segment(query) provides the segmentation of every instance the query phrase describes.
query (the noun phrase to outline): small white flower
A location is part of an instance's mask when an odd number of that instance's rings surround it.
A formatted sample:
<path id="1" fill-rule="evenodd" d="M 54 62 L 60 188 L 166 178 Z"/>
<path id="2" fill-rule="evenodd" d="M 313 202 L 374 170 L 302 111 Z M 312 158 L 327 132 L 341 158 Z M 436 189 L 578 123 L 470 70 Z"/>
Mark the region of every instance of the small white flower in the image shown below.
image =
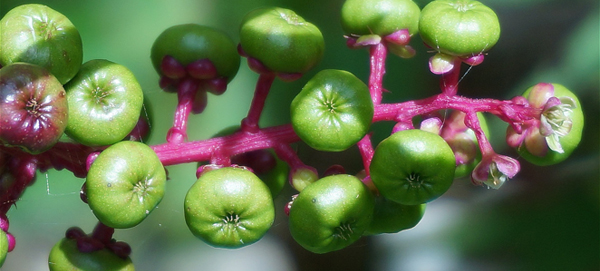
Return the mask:
<path id="1" fill-rule="evenodd" d="M 575 101 L 569 97 L 559 97 L 561 98 L 551 97 L 546 104 L 540 118 L 540 134 L 544 136 L 549 148 L 554 151 L 562 154 L 564 151 L 560 143 L 560 138 L 566 136 L 571 131 L 572 125 L 571 113 L 576 107 Z"/>
<path id="2" fill-rule="evenodd" d="M 520 170 L 520 164 L 514 159 L 510 157 L 493 153 L 483 156 L 482 161 L 474 169 L 471 176 L 473 183 L 478 184 L 482 183 L 493 189 L 499 189 L 509 178 L 513 178 Z"/>

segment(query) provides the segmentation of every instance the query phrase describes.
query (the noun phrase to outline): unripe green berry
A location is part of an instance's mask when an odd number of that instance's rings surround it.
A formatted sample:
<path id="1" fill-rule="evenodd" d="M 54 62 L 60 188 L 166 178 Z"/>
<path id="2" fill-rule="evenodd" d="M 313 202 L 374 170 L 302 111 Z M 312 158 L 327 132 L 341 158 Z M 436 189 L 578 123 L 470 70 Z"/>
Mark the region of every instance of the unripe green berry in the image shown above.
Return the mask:
<path id="1" fill-rule="evenodd" d="M 77 241 L 74 239 L 63 238 L 54 246 L 50 252 L 48 260 L 49 270 L 54 271 L 135 271 L 134 266 L 130 258 L 128 257 L 124 259 L 119 257 L 109 250 L 105 248 L 94 252 L 79 252 L 77 245 Z"/>
<path id="2" fill-rule="evenodd" d="M 498 18 L 492 9 L 477 1 L 465 0 L 437 0 L 431 2 L 422 9 L 419 25 L 419 32 L 424 42 L 432 48 L 442 53 L 459 56 L 469 56 L 483 53 L 489 50 L 497 43 L 500 33 L 500 26 Z"/>
<path id="3" fill-rule="evenodd" d="M 227 34 L 219 30 L 206 26 L 195 24 L 184 24 L 173 26 L 163 31 L 155 41 L 151 50 L 151 58 L 153 66 L 159 74 L 162 74 L 161 68 L 161 64 L 165 56 L 169 56 L 178 61 L 181 65 L 185 66 L 193 62 L 204 59 L 209 59 L 215 67 L 219 76 L 227 78 L 228 82 L 234 78 L 238 71 L 240 63 L 240 58 L 237 52 L 236 45 Z"/>
<path id="4" fill-rule="evenodd" d="M 319 29 L 311 23 L 306 21 L 301 17 L 291 10 L 275 7 L 257 9 L 250 12 L 244 17 L 240 29 L 240 43 L 243 50 L 248 56 L 258 59 L 264 65 L 272 71 L 284 73 L 305 73 L 316 65 L 321 61 L 324 50 L 324 39 Z"/>
<path id="5" fill-rule="evenodd" d="M 69 19 L 62 14 L 46 6 L 37 4 L 25 4 L 17 7 L 9 11 L 0 21 L 0 46 L 1 50 L 0 57 L 0 65 L 6 66 L 12 63 L 23 62 L 34 64 L 44 67 L 51 73 L 63 84 L 67 83 L 78 71 L 82 63 L 83 54 L 81 37 L 78 31 Z"/>
<path id="6" fill-rule="evenodd" d="M 347 0 L 342 7 L 341 14 L 341 21 L 344 32 L 348 35 L 365 35 L 374 34 L 382 36 L 388 35 L 396 31 L 407 28 L 411 36 L 418 32 L 420 10 L 416 3 L 411 0 Z"/>

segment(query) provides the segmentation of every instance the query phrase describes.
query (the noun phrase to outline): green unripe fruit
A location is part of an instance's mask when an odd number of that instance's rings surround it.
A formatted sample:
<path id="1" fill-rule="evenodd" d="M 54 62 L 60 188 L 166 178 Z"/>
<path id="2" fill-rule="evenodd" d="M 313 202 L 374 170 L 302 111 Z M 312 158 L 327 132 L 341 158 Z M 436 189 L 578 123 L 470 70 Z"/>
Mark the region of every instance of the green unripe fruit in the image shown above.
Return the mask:
<path id="1" fill-rule="evenodd" d="M 240 168 L 225 167 L 220 169 L 212 170 L 205 173 L 197 180 L 187 193 L 184 204 L 185 218 L 189 229 L 194 235 L 212 246 L 228 248 L 235 248 L 244 246 L 254 243 L 264 236 L 274 221 L 274 205 L 269 188 L 255 175 L 251 172 Z"/>
<path id="2" fill-rule="evenodd" d="M 460 56 L 468 56 L 480 54 L 485 52 L 492 48 L 498 41 L 500 34 L 500 26 L 498 18 L 493 10 L 477 1 L 465 0 L 437 0 L 431 2 L 422 9 L 419 24 L 419 33 L 423 41 L 432 48 L 446 54 Z"/>
<path id="3" fill-rule="evenodd" d="M 342 174 L 338 175 L 332 175 L 321 179 L 303 189 L 293 202 L 290 209 L 289 218 L 289 226 L 292 237 L 304 248 L 315 253 L 325 253 L 342 249 L 358 240 L 371 223 L 375 201 L 374 196 L 364 184 L 357 178 L 350 175 Z"/>
<path id="4" fill-rule="evenodd" d="M 81 38 L 79 32 L 66 16 L 46 6 L 37 4 L 25 4 L 17 7 L 9 11 L 0 21 L 0 47 L 2 51 L 0 55 L 0 65 L 4 66 L 18 62 L 24 62 L 38 65 L 46 69 L 56 77 L 63 85 L 73 78 L 81 66 L 83 55 Z"/>
<path id="5" fill-rule="evenodd" d="M 395 233 L 407 229 L 412 228 L 418 224 L 425 212 L 426 204 L 410 205 L 406 205 L 400 204 L 381 196 L 377 196 L 376 200 L 373 219 L 367 230 L 365 231 L 364 235 L 371 235 L 385 233 Z"/>
<path id="6" fill-rule="evenodd" d="M 402 29 L 408 29 L 411 36 L 418 32 L 418 28 L 420 13 L 418 5 L 411 0 L 376 0 L 372 1 L 358 0 L 347 0 L 342 7 L 341 14 L 342 28 L 347 35 L 368 35 L 373 34 L 385 36 Z"/>
<path id="7" fill-rule="evenodd" d="M 105 60 L 98 59 L 89 61 L 82 65 L 80 72 L 65 86 L 69 108 L 69 119 L 65 133 L 82 144 L 92 146 L 101 146 L 113 144 L 123 139 L 128 135 L 138 122 L 143 103 L 143 93 L 141 87 L 132 72 L 124 66 Z"/>
<path id="8" fill-rule="evenodd" d="M 80 252 L 77 247 L 77 241 L 74 239 L 63 238 L 54 246 L 50 252 L 48 260 L 49 268 L 50 271 L 127 271 L 135 271 L 134 266 L 129 256 L 125 259 L 119 257 L 111 251 L 107 249 L 103 249 L 88 253 Z"/>
<path id="9" fill-rule="evenodd" d="M 165 30 L 158 36 L 153 45 L 151 51 L 151 58 L 153 66 L 159 74 L 162 74 L 161 68 L 161 64 L 165 56 L 170 56 L 177 60 L 181 65 L 185 66 L 193 62 L 204 59 L 209 59 L 215 67 L 219 76 L 227 78 L 228 82 L 234 78 L 238 71 L 240 63 L 240 57 L 237 52 L 236 45 L 230 37 L 226 33 L 211 27 L 194 24 L 183 24 L 173 26 Z"/>
<path id="10" fill-rule="evenodd" d="M 145 144 L 133 141 L 121 141 L 102 151 L 92 164 L 87 176 L 86 184 L 88 204 L 96 217 L 105 225 L 115 228 L 131 228 L 143 221 L 154 209 L 162 199 L 166 184 L 166 173 L 159 159 L 152 149 Z"/>
<path id="11" fill-rule="evenodd" d="M 340 70 L 323 70 L 315 75 L 303 88 L 301 92 L 293 99 L 291 106 L 291 120 L 294 130 L 303 141 L 313 148 L 324 151 L 341 151 L 347 149 L 358 142 L 369 130 L 373 118 L 374 108 L 368 87 L 359 79 L 349 72 Z"/>
<path id="12" fill-rule="evenodd" d="M 306 21 L 292 10 L 274 7 L 262 8 L 251 11 L 243 18 L 240 29 L 240 43 L 242 48 L 247 55 L 257 59 L 269 69 L 276 72 L 289 73 L 305 73 L 316 65 L 321 61 L 324 50 L 324 39 L 319 29 L 311 23 Z"/>
<path id="13" fill-rule="evenodd" d="M 411 205 L 426 203 L 437 198 L 449 189 L 453 181 L 456 164 L 454 155 L 452 150 L 444 140 L 438 134 L 415 129 L 396 132 L 381 142 L 376 149 L 370 167 L 371 178 L 381 195 L 400 204 Z"/>

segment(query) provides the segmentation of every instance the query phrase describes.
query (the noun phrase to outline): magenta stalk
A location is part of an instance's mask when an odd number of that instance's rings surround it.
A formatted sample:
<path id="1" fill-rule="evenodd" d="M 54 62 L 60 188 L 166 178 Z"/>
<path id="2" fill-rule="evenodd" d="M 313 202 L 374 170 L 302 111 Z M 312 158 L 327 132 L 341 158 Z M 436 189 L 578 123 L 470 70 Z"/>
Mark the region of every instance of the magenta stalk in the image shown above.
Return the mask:
<path id="1" fill-rule="evenodd" d="M 241 127 L 242 131 L 253 133 L 257 133 L 259 128 L 258 124 L 262 112 L 264 108 L 265 102 L 269 92 L 272 84 L 275 78 L 275 74 L 271 73 L 264 73 L 260 75 L 255 88 L 255 91 L 247 117 L 242 120 Z"/>
<path id="2" fill-rule="evenodd" d="M 187 138 L 187 124 L 189 116 L 192 110 L 194 99 L 199 86 L 195 80 L 191 79 L 186 79 L 178 85 L 178 104 L 176 109 L 174 118 L 173 127 L 169 131 L 167 137 L 167 141 L 173 143 L 179 143 L 185 141 Z"/>
<path id="3" fill-rule="evenodd" d="M 460 73 L 461 67 L 462 62 L 460 58 L 455 57 L 453 63 L 452 68 L 449 72 L 442 74 L 440 81 L 440 87 L 443 93 L 449 96 L 453 96 L 457 94 Z"/>
<path id="4" fill-rule="evenodd" d="M 382 88 L 383 77 L 385 73 L 385 62 L 387 54 L 387 49 L 383 43 L 379 43 L 370 47 L 370 68 L 369 85 L 369 89 L 372 99 L 374 105 L 378 105 L 382 102 L 382 98 L 383 86 Z"/>

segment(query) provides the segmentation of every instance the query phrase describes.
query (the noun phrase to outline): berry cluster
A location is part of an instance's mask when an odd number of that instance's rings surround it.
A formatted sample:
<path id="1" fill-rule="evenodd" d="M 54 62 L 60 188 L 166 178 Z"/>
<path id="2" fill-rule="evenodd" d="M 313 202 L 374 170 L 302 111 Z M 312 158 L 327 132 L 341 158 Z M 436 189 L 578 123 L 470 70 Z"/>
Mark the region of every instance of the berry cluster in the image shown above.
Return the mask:
<path id="1" fill-rule="evenodd" d="M 285 207 L 292 238 L 305 249 L 315 253 L 327 253 L 345 248 L 363 236 L 398 232 L 416 226 L 425 212 L 425 205 L 443 195 L 457 178 L 469 177 L 473 183 L 497 189 L 520 171 L 518 160 L 495 152 L 488 139 L 489 131 L 483 113 L 492 114 L 509 124 L 505 139 L 523 158 L 537 165 L 551 165 L 565 160 L 580 143 L 584 117 L 577 96 L 562 85 L 541 82 L 511 100 L 475 99 L 457 95 L 461 64 L 478 66 L 500 37 L 500 26 L 495 12 L 480 2 L 468 0 L 434 0 L 421 9 L 411 0 L 346 0 L 340 14 L 348 48 L 368 48 L 370 55 L 370 76 L 367 84 L 346 70 L 324 69 L 309 79 L 290 104 L 291 124 L 268 127 L 258 125 L 271 85 L 277 79 L 285 82 L 298 80 L 322 60 L 325 44 L 320 30 L 291 10 L 269 6 L 251 11 L 241 20 L 239 44 L 218 29 L 194 24 L 175 25 L 158 36 L 151 49 L 151 60 L 160 77 L 160 88 L 177 94 L 178 104 L 165 143 L 151 146 L 141 143 L 151 128 L 142 115 L 144 95 L 134 74 L 122 65 L 101 58 L 82 63 L 82 42 L 76 27 L 62 14 L 44 5 L 28 4 L 13 9 L 1 19 L 0 100 L 0 266 L 16 241 L 8 231 L 7 212 L 40 171 L 67 169 L 85 180 L 80 196 L 100 222 L 89 236 L 77 227 L 70 228 L 49 254 L 49 270 L 133 270 L 129 245 L 112 237 L 114 230 L 136 227 L 161 203 L 169 178 L 165 166 L 197 162 L 197 180 L 187 192 L 183 209 L 190 232 L 213 247 L 239 248 L 261 240 L 273 223 L 276 214 L 273 200 L 287 183 L 298 192 Z M 210 139 L 190 141 L 187 135 L 188 116 L 204 112 L 209 94 L 222 95 L 238 71 L 243 56 L 251 70 L 259 74 L 249 112 L 238 126 L 227 128 Z M 405 59 L 416 55 L 410 41 L 417 34 L 434 53 L 428 62 L 431 72 L 440 76 L 440 93 L 424 99 L 392 103 L 383 101 L 385 62 L 388 52 Z M 291 144 L 301 141 L 319 151 L 338 152 L 357 146 L 364 168 L 352 174 L 335 164 L 321 174 L 300 159 Z M 396 123 L 388 137 L 375 146 L 372 141 L 371 124 L 384 121 Z"/>

